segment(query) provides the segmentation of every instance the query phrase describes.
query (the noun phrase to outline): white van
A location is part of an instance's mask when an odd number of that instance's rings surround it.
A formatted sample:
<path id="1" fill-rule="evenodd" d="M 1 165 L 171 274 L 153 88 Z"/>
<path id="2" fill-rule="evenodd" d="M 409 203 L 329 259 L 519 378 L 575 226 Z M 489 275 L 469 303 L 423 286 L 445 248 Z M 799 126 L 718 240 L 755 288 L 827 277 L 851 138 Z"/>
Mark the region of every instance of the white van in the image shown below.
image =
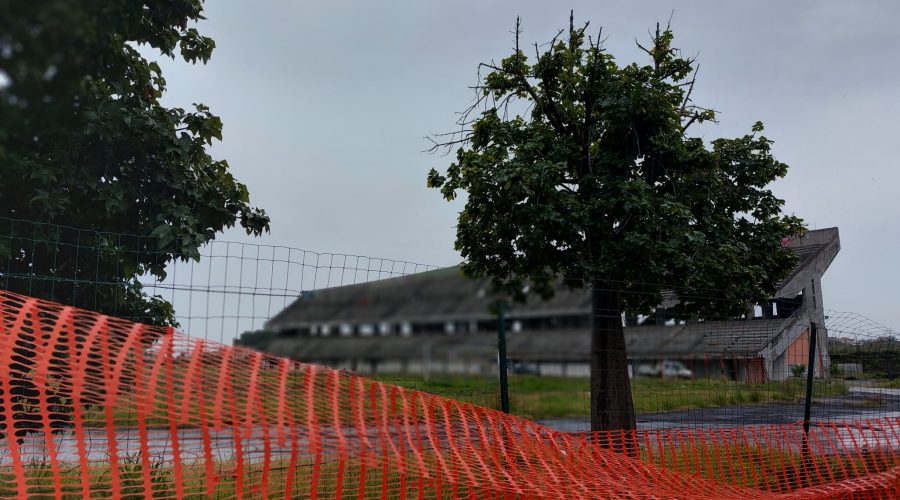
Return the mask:
<path id="1" fill-rule="evenodd" d="M 636 371 L 639 376 L 689 379 L 694 377 L 693 372 L 689 369 L 680 361 L 668 360 L 664 360 L 653 365 L 649 364 L 640 365 Z"/>

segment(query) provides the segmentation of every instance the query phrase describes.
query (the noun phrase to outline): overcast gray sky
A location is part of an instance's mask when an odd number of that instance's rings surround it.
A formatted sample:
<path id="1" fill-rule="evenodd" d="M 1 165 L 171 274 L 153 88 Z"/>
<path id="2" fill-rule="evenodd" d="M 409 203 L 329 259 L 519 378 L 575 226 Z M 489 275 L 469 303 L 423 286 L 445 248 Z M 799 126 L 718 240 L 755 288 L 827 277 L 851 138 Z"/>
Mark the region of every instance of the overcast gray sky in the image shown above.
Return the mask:
<path id="1" fill-rule="evenodd" d="M 246 2 L 217 0 L 207 2 L 206 20 L 198 28 L 216 40 L 217 48 L 207 67 L 162 61 L 169 88 L 166 104 L 184 106 L 203 101 L 224 119 L 224 142 L 214 147 L 214 156 L 227 159 L 235 176 L 248 185 L 253 203 L 266 209 L 272 217 L 272 233 L 261 241 L 315 250 L 381 256 L 439 265 L 459 263 L 453 248 L 455 219 L 462 204 L 444 202 L 436 191 L 425 188 L 425 175 L 430 167 L 445 168 L 452 158 L 426 154 L 428 134 L 452 130 L 458 112 L 470 104 L 477 63 L 509 55 L 516 15 L 522 16 L 526 42 L 545 42 L 568 22 L 569 9 L 608 36 L 606 46 L 621 64 L 641 59 L 633 40 L 644 40 L 657 21 L 666 22 L 672 13 L 677 46 L 689 54 L 698 54 L 701 69 L 694 97 L 699 104 L 718 109 L 720 124 L 696 130 L 708 138 L 743 135 L 757 119 L 766 123 L 766 135 L 775 140 L 775 155 L 791 167 L 787 178 L 774 186 L 790 211 L 804 218 L 811 228 L 840 227 L 843 248 L 825 277 L 823 288 L 826 308 L 860 313 L 896 329 L 900 326 L 900 270 L 895 253 L 900 245 L 899 168 L 900 65 L 897 53 L 900 6 L 898 2 L 791 1 L 724 2 L 718 1 L 667 2 L 594 1 L 573 3 L 508 1 L 406 2 Z M 244 240 L 239 232 L 228 232 L 226 239 Z"/>

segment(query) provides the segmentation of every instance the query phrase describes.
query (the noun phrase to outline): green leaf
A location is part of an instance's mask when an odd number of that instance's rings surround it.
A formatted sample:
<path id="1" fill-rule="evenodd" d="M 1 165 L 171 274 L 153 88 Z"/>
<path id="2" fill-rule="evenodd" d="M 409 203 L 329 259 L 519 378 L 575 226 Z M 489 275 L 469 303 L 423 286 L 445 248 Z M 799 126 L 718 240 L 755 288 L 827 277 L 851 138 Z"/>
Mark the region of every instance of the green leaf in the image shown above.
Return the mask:
<path id="1" fill-rule="evenodd" d="M 48 298 L 71 297 L 71 302 L 120 315 L 154 312 L 159 323 L 172 323 L 170 304 L 143 294 L 134 281 L 147 272 L 162 273 L 176 249 L 195 259 L 197 248 L 239 220 L 248 232 L 257 235 L 269 229 L 269 216 L 251 204 L 247 187 L 232 176 L 226 161 L 212 157 L 206 147 L 222 137 L 223 123 L 205 104 L 196 104 L 192 112 L 160 103 L 167 86 L 159 63 L 147 60 L 135 47 L 145 46 L 170 56 L 177 50 L 189 62 L 208 62 L 216 42 L 200 33 L 203 2 L 196 0 L 156 1 L 149 10 L 144 4 L 113 0 L 106 2 L 21 2 L 4 14 L 3 46 L 10 48 L 9 60 L 15 61 L 15 84 L 4 88 L 0 104 L 0 194 L 2 217 L 54 223 L 60 225 L 139 235 L 117 242 L 85 240 L 90 232 L 53 235 L 66 244 L 35 246 L 33 254 L 10 264 L 10 272 L 27 274 L 27 262 L 54 263 L 54 273 L 67 281 L 57 287 L 38 285 L 17 291 Z M 93 281 L 120 285 L 104 290 L 77 285 L 88 273 Z M 75 250 L 95 244 L 103 250 L 90 261 Z M 44 77 L 50 61 L 58 68 L 50 81 Z"/>

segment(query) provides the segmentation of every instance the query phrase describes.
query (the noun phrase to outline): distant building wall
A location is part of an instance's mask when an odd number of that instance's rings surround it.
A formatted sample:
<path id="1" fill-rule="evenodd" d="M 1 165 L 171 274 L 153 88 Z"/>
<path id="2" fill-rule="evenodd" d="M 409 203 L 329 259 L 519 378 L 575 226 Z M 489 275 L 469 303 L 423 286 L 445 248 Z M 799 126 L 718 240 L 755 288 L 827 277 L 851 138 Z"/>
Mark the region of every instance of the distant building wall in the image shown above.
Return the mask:
<path id="1" fill-rule="evenodd" d="M 786 352 L 787 365 L 805 365 L 808 363 L 809 353 L 809 334 L 808 329 L 802 332 L 789 346 Z"/>
<path id="2" fill-rule="evenodd" d="M 787 372 L 782 376 L 772 377 L 775 379 L 782 379 L 792 376 L 790 368 L 793 365 L 803 365 L 805 366 L 809 364 L 809 329 L 804 329 L 802 333 L 789 345 L 784 355 L 784 370 Z M 815 372 L 816 376 L 821 376 L 824 372 L 823 366 L 825 366 L 827 361 L 827 350 L 824 346 L 820 335 L 817 340 L 815 363 Z"/>
<path id="3" fill-rule="evenodd" d="M 689 369 L 694 373 L 695 378 L 726 379 L 731 380 L 735 378 L 733 367 L 731 361 L 720 357 L 706 357 L 698 359 L 681 359 L 680 361 Z"/>
<path id="4" fill-rule="evenodd" d="M 437 355 L 429 361 L 418 359 L 361 359 L 355 358 L 320 362 L 333 367 L 367 375 L 463 376 L 461 375 L 495 377 L 498 369 L 496 360 L 487 358 L 449 359 Z M 704 378 L 733 380 L 745 383 L 762 383 L 768 380 L 764 359 L 760 358 L 735 358 L 677 359 L 694 373 L 694 378 Z M 511 359 L 510 372 L 551 377 L 586 378 L 590 376 L 590 363 L 582 361 L 542 361 L 520 362 Z M 641 365 L 658 363 L 664 359 L 642 359 L 629 361 L 629 373 Z"/>
<path id="5" fill-rule="evenodd" d="M 742 359 L 738 361 L 739 371 L 739 375 L 738 380 L 748 384 L 760 384 L 767 381 L 767 377 L 764 359 L 760 358 Z"/>
<path id="6" fill-rule="evenodd" d="M 555 363 L 551 362 L 549 363 L 539 363 L 537 369 L 539 375 L 544 376 L 552 376 L 561 377 L 565 375 L 565 363 Z"/>
<path id="7" fill-rule="evenodd" d="M 590 363 L 568 363 L 564 365 L 564 376 L 571 377 L 590 377 Z"/>

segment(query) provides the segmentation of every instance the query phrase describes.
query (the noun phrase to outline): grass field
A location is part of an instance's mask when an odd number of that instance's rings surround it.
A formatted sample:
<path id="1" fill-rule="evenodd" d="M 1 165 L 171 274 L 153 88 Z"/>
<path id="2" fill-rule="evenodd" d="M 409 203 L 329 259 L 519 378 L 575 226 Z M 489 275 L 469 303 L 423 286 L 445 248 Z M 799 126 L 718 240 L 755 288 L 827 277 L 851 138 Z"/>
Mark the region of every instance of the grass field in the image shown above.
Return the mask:
<path id="1" fill-rule="evenodd" d="M 183 465 L 181 469 L 181 491 L 176 487 L 175 471 L 169 463 L 155 463 L 145 469 L 137 456 L 118 466 L 117 474 L 118 488 L 113 485 L 114 470 L 108 465 L 92 465 L 83 479 L 79 465 L 62 465 L 58 474 L 63 499 L 81 499 L 85 488 L 90 498 L 120 498 L 124 500 L 135 500 L 147 498 L 178 498 L 180 493 L 184 498 L 237 498 L 239 493 L 241 498 L 310 498 L 314 490 L 322 498 L 380 498 L 383 492 L 395 499 L 403 488 L 407 498 L 416 498 L 419 488 L 432 493 L 428 498 L 439 498 L 430 484 L 421 484 L 412 477 L 402 483 L 396 470 L 384 471 L 374 459 L 361 468 L 361 460 L 350 458 L 342 465 L 336 460 L 323 460 L 318 466 L 310 459 L 303 459 L 292 466 L 288 461 L 257 462 L 253 463 L 215 462 L 208 470 L 205 464 Z M 49 464 L 30 464 L 24 467 L 24 481 L 27 486 L 27 498 L 54 498 L 56 489 L 54 474 Z M 0 467 L 0 498 L 19 498 L 16 477 L 10 467 Z M 443 484 L 441 488 L 445 498 L 454 493 L 467 493 L 465 489 L 451 489 L 451 485 Z M 423 454 L 424 459 L 430 464 L 431 454 Z M 313 486 L 313 475 L 318 476 L 316 487 Z M 290 480 L 290 492 L 286 491 Z"/>
<path id="2" fill-rule="evenodd" d="M 877 387 L 888 388 L 900 388 L 900 379 L 894 379 L 892 380 L 881 380 L 876 383 Z"/>
<path id="3" fill-rule="evenodd" d="M 796 379 L 752 385 L 720 379 L 668 380 L 649 378 L 636 378 L 631 381 L 636 413 L 641 413 L 801 400 L 805 393 L 805 380 Z M 536 419 L 589 416 L 589 379 L 542 377 L 531 375 L 510 376 L 510 390 L 511 410 L 514 414 Z M 431 377 L 427 382 L 419 378 L 407 378 L 384 376 L 378 380 L 492 408 L 499 408 L 498 382 L 494 379 L 469 377 Z M 814 389 L 815 397 L 844 395 L 848 392 L 845 383 L 839 380 L 816 381 Z"/>
<path id="4" fill-rule="evenodd" d="M 751 385 L 727 380 L 713 379 L 678 380 L 671 379 L 637 378 L 631 381 L 635 407 L 637 414 L 666 411 L 803 400 L 805 392 L 805 380 L 795 379 Z M 512 375 L 510 379 L 510 399 L 512 414 L 534 419 L 541 419 L 589 416 L 589 380 L 584 378 L 541 377 L 534 375 Z M 377 380 L 499 410 L 499 385 L 496 379 L 483 377 L 431 376 L 428 381 L 412 376 L 377 376 Z M 113 409 L 113 420 L 117 426 L 133 426 L 138 424 L 134 401 L 129 398 L 120 398 L 119 404 Z M 842 395 L 847 393 L 847 383 L 841 379 L 816 380 L 814 392 L 815 397 Z M 104 406 L 92 405 L 84 409 L 84 426 L 89 427 L 104 427 L 107 421 Z M 278 404 L 277 395 L 270 390 L 264 390 L 260 395 L 267 421 L 277 421 Z M 156 409 L 143 423 L 152 426 L 168 426 L 166 401 L 156 400 Z M 198 401 L 192 401 L 189 405 L 191 417 L 178 425 L 189 427 L 202 425 Z M 294 414 L 306 414 L 304 398 L 289 398 L 286 403 Z M 246 386 L 246 374 L 235 372 L 235 387 Z M 292 379 L 296 384 L 287 394 L 302 393 L 302 378 Z M 212 397 L 206 397 L 203 405 L 208 419 L 211 413 Z M 327 412 L 321 417 L 327 420 L 331 418 Z M 318 387 L 328 387 L 322 382 Z"/>

